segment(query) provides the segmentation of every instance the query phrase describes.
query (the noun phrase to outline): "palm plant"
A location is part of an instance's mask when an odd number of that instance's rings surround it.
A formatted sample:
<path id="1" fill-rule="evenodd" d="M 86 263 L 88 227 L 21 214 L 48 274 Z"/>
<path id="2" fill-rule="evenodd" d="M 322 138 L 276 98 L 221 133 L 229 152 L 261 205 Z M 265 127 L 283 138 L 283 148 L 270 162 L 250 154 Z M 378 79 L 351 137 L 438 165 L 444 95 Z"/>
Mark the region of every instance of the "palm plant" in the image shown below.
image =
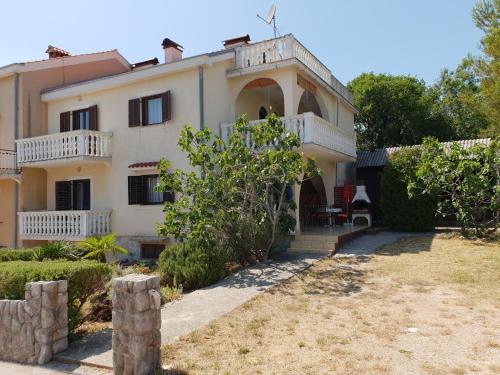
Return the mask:
<path id="1" fill-rule="evenodd" d="M 101 237 L 90 237 L 85 240 L 79 244 L 81 248 L 87 252 L 83 258 L 92 259 L 96 259 L 102 262 L 106 262 L 106 254 L 111 254 L 113 261 L 117 253 L 128 254 L 128 251 L 124 248 L 116 244 L 116 237 L 115 233 L 112 233 Z"/>

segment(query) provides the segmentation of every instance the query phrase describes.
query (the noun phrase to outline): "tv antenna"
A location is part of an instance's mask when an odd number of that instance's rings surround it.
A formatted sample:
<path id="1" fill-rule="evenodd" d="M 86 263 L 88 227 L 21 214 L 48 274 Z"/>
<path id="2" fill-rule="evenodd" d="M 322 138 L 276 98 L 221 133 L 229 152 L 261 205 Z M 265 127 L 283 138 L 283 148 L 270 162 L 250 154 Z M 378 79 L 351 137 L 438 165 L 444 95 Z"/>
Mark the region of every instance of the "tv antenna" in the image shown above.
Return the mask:
<path id="1" fill-rule="evenodd" d="M 270 25 L 272 24 L 273 26 L 274 38 L 276 38 L 278 31 L 276 25 L 275 19 L 276 9 L 276 5 L 274 4 L 273 3 L 266 17 L 264 18 L 257 14 L 257 17 L 261 19 L 263 21 Z"/>

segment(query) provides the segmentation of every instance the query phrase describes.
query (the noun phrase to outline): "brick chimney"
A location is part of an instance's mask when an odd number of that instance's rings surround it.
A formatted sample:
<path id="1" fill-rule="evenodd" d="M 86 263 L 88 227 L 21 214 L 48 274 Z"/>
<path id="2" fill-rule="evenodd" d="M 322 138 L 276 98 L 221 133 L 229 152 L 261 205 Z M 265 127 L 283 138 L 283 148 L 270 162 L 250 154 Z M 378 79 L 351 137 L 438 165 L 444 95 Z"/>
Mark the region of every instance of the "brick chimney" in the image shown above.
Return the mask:
<path id="1" fill-rule="evenodd" d="M 70 53 L 66 51 L 51 45 L 50 44 L 45 52 L 48 54 L 50 60 L 51 59 L 63 57 L 70 56 L 72 55 Z"/>
<path id="2" fill-rule="evenodd" d="M 164 50 L 165 58 L 165 63 L 168 63 L 177 61 L 182 59 L 183 47 L 175 42 L 168 38 L 165 38 L 162 43 L 162 46 Z"/>
<path id="3" fill-rule="evenodd" d="M 248 45 L 250 40 L 250 38 L 249 34 L 245 34 L 247 35 L 232 38 L 223 41 L 223 46 L 224 44 L 225 49 L 228 49 L 243 45 Z"/>

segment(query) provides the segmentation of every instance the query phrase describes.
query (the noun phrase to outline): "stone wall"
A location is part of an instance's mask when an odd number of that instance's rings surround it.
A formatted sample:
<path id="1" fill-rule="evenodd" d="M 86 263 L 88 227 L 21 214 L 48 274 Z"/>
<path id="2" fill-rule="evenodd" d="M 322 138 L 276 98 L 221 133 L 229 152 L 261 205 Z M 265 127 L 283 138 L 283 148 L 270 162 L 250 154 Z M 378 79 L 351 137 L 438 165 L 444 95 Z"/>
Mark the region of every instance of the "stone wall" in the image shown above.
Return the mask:
<path id="1" fill-rule="evenodd" d="M 113 342 L 113 366 L 115 374 L 126 375 L 147 375 L 160 368 L 161 320 L 161 300 L 159 291 L 160 287 L 160 276 L 153 276 L 132 274 L 122 277 L 113 279 L 112 283 L 113 291 L 112 297 L 113 307 Z"/>
<path id="2" fill-rule="evenodd" d="M 43 364 L 49 362 L 54 354 L 66 349 L 68 344 L 67 280 L 47 281 L 27 283 L 25 287 L 25 300 L 0 300 L 0 359 L 5 360 L 31 364 Z"/>

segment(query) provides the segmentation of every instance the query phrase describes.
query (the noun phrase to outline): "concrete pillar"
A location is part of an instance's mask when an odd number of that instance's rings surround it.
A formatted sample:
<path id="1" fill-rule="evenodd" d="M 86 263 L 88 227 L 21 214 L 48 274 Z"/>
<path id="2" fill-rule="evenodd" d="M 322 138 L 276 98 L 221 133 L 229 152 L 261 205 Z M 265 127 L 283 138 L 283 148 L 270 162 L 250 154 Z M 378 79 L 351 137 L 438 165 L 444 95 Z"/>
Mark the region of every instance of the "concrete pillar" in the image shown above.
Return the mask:
<path id="1" fill-rule="evenodd" d="M 147 375 L 160 368 L 161 362 L 160 350 L 161 340 L 161 316 L 160 312 L 161 300 L 159 291 L 160 287 L 160 276 L 154 276 L 132 274 L 112 279 L 113 292 L 112 296 L 113 310 L 112 314 L 113 328 L 112 344 L 113 348 L 113 362 L 114 374 L 121 375 Z"/>

